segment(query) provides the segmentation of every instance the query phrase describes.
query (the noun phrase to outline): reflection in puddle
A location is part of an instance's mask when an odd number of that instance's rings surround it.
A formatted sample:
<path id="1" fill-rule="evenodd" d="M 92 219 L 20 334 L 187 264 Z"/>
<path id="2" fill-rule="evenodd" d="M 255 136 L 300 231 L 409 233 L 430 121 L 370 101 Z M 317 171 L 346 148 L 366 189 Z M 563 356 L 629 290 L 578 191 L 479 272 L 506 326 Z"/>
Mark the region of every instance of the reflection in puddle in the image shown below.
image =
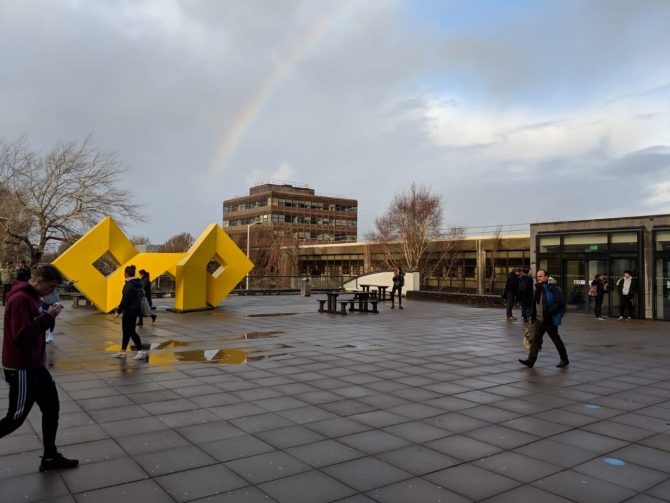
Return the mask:
<path id="1" fill-rule="evenodd" d="M 143 349 L 149 351 L 149 357 L 146 363 L 152 365 L 167 365 L 175 363 L 208 363 L 226 365 L 236 365 L 264 360 L 287 355 L 287 353 L 261 354 L 269 351 L 294 348 L 286 344 L 267 344 L 250 348 L 230 348 L 196 349 L 193 345 L 205 345 L 209 343 L 202 341 L 183 341 L 170 339 L 143 345 Z M 50 358 L 49 367 L 61 370 L 73 370 L 77 371 L 107 368 L 111 366 L 118 368 L 120 363 L 123 368 L 134 368 L 136 365 L 128 365 L 136 348 L 130 344 L 128 348 L 128 361 L 110 358 L 108 354 L 120 351 L 120 343 L 107 340 L 102 342 L 104 350 L 108 355 L 102 358 L 94 360 L 80 360 L 73 358 L 66 360 L 58 360 Z M 234 341 L 276 338 L 282 331 L 267 331 L 265 332 L 252 332 L 222 338 L 218 341 Z M 210 340 L 209 344 L 218 343 Z"/>
<path id="2" fill-rule="evenodd" d="M 284 332 L 278 331 L 268 331 L 266 332 L 253 332 L 245 333 L 240 335 L 223 337 L 222 340 L 248 340 L 268 338 L 274 338 Z"/>
<path id="3" fill-rule="evenodd" d="M 190 346 L 190 342 L 172 340 L 168 340 L 160 343 L 151 343 L 148 349 L 153 350 L 157 350 L 169 348 Z"/>
<path id="4" fill-rule="evenodd" d="M 261 355 L 255 356 L 251 356 L 247 357 L 247 362 L 255 362 L 259 361 L 289 355 L 286 353 L 278 353 L 280 354 Z"/>
<path id="5" fill-rule="evenodd" d="M 241 364 L 247 362 L 247 352 L 236 349 L 212 349 L 210 350 L 167 351 L 154 352 L 150 353 L 148 363 L 153 364 L 163 364 L 181 362 L 212 363 L 224 364 L 228 365 Z"/>

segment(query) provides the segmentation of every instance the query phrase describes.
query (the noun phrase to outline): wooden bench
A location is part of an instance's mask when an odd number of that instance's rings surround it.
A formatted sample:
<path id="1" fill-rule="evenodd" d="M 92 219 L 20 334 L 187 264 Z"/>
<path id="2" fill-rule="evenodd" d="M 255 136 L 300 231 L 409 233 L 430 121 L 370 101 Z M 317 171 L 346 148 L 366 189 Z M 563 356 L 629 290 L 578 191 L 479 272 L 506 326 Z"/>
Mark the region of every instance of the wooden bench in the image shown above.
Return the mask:
<path id="1" fill-rule="evenodd" d="M 79 293 L 71 293 L 69 295 L 73 301 L 72 306 L 75 307 L 82 307 L 80 303 L 81 300 L 84 300 L 84 306 L 89 306 L 93 305 L 91 303 L 83 294 Z"/>
<path id="2" fill-rule="evenodd" d="M 378 304 L 379 300 L 375 299 L 366 299 L 366 300 L 356 297 L 345 302 L 349 303 L 349 311 L 352 312 L 356 311 L 357 312 L 379 314 L 378 308 Z M 368 309 L 368 304 L 372 305 L 372 310 Z M 358 308 L 356 308 L 356 304 L 358 304 Z"/>

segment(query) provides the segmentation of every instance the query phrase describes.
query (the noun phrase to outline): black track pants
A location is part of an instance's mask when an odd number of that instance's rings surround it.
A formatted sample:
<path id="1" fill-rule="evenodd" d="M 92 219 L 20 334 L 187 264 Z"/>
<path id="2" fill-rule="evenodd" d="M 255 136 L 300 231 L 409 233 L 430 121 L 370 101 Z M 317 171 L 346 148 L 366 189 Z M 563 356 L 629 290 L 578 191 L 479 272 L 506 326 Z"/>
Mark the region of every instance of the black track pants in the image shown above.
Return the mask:
<path id="1" fill-rule="evenodd" d="M 32 369 L 14 370 L 4 370 L 5 379 L 9 385 L 9 409 L 6 416 L 0 422 L 0 438 L 4 437 L 17 429 L 23 424 L 33 405 L 37 403 L 42 413 L 42 427 L 44 451 L 44 456 L 48 458 L 55 456 L 56 452 L 55 440 L 59 419 L 59 400 L 56 386 L 48 370 L 44 366 Z"/>

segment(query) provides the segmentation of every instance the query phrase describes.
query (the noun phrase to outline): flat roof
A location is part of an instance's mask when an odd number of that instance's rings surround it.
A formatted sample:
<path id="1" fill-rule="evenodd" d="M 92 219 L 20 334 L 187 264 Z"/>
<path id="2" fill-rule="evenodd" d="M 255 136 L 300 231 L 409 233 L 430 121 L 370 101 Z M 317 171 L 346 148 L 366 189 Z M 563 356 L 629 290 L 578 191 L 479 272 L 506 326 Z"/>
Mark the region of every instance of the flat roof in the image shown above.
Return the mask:
<path id="1" fill-rule="evenodd" d="M 530 223 L 531 226 L 554 224 L 561 224 L 578 223 L 598 221 L 611 221 L 635 219 L 667 218 L 670 218 L 670 214 L 654 214 L 650 215 L 637 215 L 631 216 L 611 217 L 595 218 L 575 220 L 559 221 L 560 220 L 552 221 Z"/>

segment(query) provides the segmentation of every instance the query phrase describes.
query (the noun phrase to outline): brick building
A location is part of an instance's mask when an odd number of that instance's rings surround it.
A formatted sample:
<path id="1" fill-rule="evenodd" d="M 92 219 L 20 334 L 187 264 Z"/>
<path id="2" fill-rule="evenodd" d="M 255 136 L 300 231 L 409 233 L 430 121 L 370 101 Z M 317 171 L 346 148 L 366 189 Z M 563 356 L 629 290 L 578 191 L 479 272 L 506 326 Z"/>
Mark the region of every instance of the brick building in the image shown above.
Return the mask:
<path id="1" fill-rule="evenodd" d="M 357 200 L 345 198 L 319 195 L 311 188 L 286 184 L 264 183 L 249 189 L 249 195 L 223 201 L 223 228 L 232 238 L 239 242 L 245 239 L 249 225 L 258 223 L 272 230 L 275 235 L 294 238 L 302 242 L 317 243 L 356 242 L 357 238 Z"/>

